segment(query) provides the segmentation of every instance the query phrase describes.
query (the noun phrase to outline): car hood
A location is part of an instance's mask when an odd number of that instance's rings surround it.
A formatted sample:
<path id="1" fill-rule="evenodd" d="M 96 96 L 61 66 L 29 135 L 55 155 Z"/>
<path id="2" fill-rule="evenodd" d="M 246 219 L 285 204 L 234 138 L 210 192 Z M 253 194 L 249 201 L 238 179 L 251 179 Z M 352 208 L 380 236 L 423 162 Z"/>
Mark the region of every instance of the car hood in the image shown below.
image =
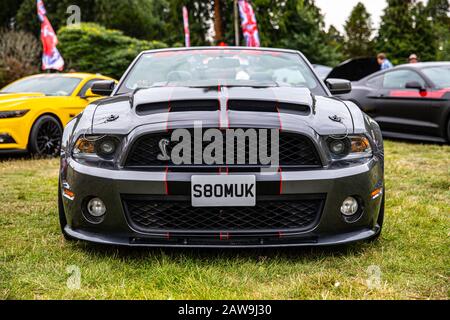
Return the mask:
<path id="1" fill-rule="evenodd" d="M 0 94 L 0 110 L 13 110 L 18 107 L 19 107 L 32 99 L 40 98 L 45 97 L 45 95 L 41 93 L 8 93 L 6 94 Z"/>
<path id="2" fill-rule="evenodd" d="M 333 134 L 343 134 L 353 131 L 353 122 L 351 114 L 345 103 L 338 99 L 330 97 L 314 96 L 308 89 L 285 87 L 267 87 L 263 88 L 243 87 L 188 88 L 184 87 L 164 87 L 141 90 L 129 96 L 117 96 L 101 100 L 86 110 L 84 114 L 92 120 L 86 121 L 86 127 L 89 122 L 91 133 L 106 133 L 127 134 L 138 127 L 145 126 L 151 126 L 151 130 L 165 130 L 169 128 L 186 128 L 193 127 L 196 122 L 201 121 L 203 127 L 215 127 L 220 128 L 235 127 L 243 127 L 280 128 L 295 131 L 299 128 L 311 128 L 320 135 Z M 340 118 L 343 122 L 335 122 L 331 118 Z"/>

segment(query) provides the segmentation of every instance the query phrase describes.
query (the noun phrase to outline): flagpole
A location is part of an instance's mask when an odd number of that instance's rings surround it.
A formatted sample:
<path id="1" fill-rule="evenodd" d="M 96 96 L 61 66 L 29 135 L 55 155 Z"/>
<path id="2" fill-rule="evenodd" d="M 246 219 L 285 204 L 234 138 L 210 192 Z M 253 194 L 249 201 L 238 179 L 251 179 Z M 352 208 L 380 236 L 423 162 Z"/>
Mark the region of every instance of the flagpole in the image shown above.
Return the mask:
<path id="1" fill-rule="evenodd" d="M 234 0 L 234 16 L 235 34 L 235 45 L 238 46 L 239 46 L 240 42 L 239 19 L 238 4 L 238 0 Z"/>

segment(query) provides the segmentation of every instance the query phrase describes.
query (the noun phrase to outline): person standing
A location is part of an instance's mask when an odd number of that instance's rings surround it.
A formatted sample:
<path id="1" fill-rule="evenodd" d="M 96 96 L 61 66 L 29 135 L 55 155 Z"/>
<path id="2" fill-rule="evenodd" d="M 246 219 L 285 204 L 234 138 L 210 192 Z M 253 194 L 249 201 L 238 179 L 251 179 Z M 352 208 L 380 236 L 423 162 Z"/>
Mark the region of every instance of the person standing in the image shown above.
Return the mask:
<path id="1" fill-rule="evenodd" d="M 385 70 L 388 69 L 393 68 L 393 64 L 389 61 L 384 53 L 379 53 L 377 56 L 377 60 L 381 70 Z"/>

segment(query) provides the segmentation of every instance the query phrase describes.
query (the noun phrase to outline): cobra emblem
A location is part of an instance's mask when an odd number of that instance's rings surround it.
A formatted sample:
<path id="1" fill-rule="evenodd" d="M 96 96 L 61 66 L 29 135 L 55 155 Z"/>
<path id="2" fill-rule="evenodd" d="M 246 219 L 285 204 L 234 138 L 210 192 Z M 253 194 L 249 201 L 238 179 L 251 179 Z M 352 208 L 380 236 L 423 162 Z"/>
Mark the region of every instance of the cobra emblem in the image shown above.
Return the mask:
<path id="1" fill-rule="evenodd" d="M 159 143 L 159 147 L 161 152 L 162 153 L 158 154 L 157 159 L 160 161 L 168 161 L 171 159 L 168 153 L 168 147 L 170 143 L 170 141 L 166 139 L 161 139 Z"/>

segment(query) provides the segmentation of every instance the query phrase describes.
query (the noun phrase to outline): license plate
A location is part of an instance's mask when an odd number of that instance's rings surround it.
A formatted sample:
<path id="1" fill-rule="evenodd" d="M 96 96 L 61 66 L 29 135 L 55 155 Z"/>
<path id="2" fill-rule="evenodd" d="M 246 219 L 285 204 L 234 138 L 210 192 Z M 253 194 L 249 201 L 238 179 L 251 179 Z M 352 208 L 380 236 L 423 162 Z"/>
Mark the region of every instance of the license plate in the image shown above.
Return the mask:
<path id="1" fill-rule="evenodd" d="M 191 181 L 191 190 L 192 206 L 195 207 L 247 207 L 256 206 L 256 180 L 255 176 L 233 175 L 217 175 L 213 176 L 203 175 L 198 176 L 192 176 Z"/>

